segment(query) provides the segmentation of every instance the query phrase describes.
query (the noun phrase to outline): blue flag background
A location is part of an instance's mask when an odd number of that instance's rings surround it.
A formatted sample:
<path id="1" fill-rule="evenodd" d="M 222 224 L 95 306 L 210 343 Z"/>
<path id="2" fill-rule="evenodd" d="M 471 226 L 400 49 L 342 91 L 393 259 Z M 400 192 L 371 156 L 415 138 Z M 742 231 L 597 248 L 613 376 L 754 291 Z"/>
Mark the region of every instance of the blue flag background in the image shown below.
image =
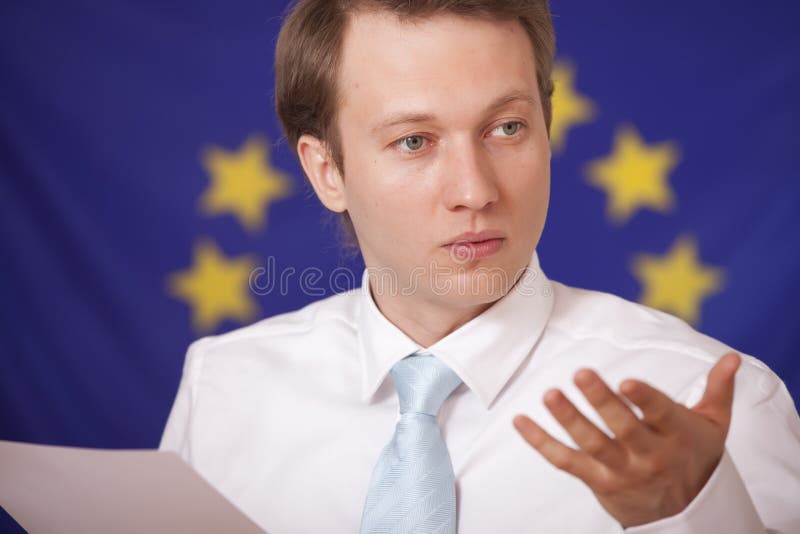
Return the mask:
<path id="1" fill-rule="evenodd" d="M 4 2 L 0 15 L 0 439 L 78 446 L 127 448 L 156 447 L 176 391 L 186 348 L 194 338 L 233 329 L 360 283 L 361 260 L 340 255 L 333 226 L 306 184 L 273 111 L 272 55 L 285 2 L 77 2 Z M 675 313 L 706 333 L 766 362 L 785 380 L 797 403 L 800 398 L 800 333 L 795 306 L 800 302 L 800 173 L 797 169 L 800 50 L 797 2 L 719 2 L 551 1 L 558 47 L 550 213 L 538 253 L 548 277 L 571 285 L 607 291 Z M 284 274 L 283 284 L 251 290 L 247 278 L 256 267 Z"/>

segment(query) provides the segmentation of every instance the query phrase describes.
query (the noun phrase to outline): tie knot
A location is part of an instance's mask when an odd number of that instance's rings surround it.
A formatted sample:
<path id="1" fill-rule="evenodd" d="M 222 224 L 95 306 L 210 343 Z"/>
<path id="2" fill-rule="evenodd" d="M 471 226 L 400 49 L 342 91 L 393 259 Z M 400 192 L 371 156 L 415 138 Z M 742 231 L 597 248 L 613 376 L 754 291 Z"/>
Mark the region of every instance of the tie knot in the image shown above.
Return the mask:
<path id="1" fill-rule="evenodd" d="M 423 413 L 436 417 L 444 400 L 454 391 L 462 381 L 451 369 L 431 353 L 416 353 L 401 360 L 394 365 L 390 373 L 397 389 L 401 414 L 409 412 Z"/>

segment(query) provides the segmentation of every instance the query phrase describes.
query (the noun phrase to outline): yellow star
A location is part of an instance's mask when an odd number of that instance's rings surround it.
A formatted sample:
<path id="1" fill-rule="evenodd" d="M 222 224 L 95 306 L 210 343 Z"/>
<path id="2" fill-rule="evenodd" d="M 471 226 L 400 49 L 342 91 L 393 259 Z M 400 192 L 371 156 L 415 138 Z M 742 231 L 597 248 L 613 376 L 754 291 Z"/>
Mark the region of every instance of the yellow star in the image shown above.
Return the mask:
<path id="1" fill-rule="evenodd" d="M 249 277 L 255 266 L 255 262 L 246 256 L 230 260 L 226 258 L 212 241 L 202 239 L 195 245 L 193 265 L 190 269 L 172 274 L 168 280 L 169 293 L 187 302 L 192 309 L 193 325 L 198 332 L 212 332 L 223 319 L 232 319 L 244 323 L 254 318 L 258 308 L 249 290 Z"/>
<path id="2" fill-rule="evenodd" d="M 595 115 L 595 109 L 593 103 L 587 98 L 576 92 L 574 85 L 575 74 L 573 66 L 567 63 L 559 62 L 554 65 L 552 75 L 555 86 L 552 103 L 553 107 L 553 114 L 550 131 L 551 145 L 556 152 L 563 153 L 565 147 L 568 130 L 576 125 L 589 122 Z"/>
<path id="3" fill-rule="evenodd" d="M 662 212 L 668 212 L 674 208 L 674 196 L 668 182 L 669 174 L 679 161 L 678 148 L 671 141 L 649 146 L 645 144 L 635 129 L 631 127 L 622 127 L 616 135 L 612 154 L 606 158 L 589 162 L 587 176 L 590 184 L 606 191 L 608 195 L 607 214 L 612 221 L 619 224 L 625 222 L 639 209 L 646 207 Z"/>
<path id="4" fill-rule="evenodd" d="M 670 251 L 663 257 L 641 254 L 635 257 L 632 267 L 633 273 L 643 287 L 643 292 L 640 298 L 641 303 L 676 315 L 691 323 L 699 323 L 701 301 L 711 294 L 719 291 L 723 283 L 723 273 L 722 269 L 703 266 L 698 259 L 697 247 L 693 238 L 684 236 L 675 241 Z"/>
<path id="5" fill-rule="evenodd" d="M 253 135 L 240 150 L 231 152 L 219 147 L 212 147 L 203 152 L 202 163 L 211 177 L 211 184 L 201 198 L 201 210 L 208 215 L 228 213 L 234 214 L 245 228 L 253 232 L 262 227 L 270 203 L 290 195 L 291 185 L 289 179 L 282 173 L 271 167 L 268 158 L 268 146 L 259 138 Z"/>

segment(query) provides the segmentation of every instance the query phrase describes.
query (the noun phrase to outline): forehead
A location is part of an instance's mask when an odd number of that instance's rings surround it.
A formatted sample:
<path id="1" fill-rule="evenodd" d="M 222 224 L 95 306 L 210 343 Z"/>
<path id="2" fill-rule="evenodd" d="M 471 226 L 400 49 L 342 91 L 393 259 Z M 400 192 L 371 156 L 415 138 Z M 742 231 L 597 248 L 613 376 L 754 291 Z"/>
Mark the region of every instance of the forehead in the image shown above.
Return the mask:
<path id="1" fill-rule="evenodd" d="M 404 21 L 389 12 L 371 11 L 353 15 L 345 32 L 337 81 L 341 100 L 341 111 L 364 120 L 412 106 L 446 113 L 448 108 L 461 110 L 482 108 L 510 90 L 529 91 L 532 97 L 536 92 L 536 76 L 533 46 L 521 23 L 515 20 L 492 20 L 448 14 Z"/>

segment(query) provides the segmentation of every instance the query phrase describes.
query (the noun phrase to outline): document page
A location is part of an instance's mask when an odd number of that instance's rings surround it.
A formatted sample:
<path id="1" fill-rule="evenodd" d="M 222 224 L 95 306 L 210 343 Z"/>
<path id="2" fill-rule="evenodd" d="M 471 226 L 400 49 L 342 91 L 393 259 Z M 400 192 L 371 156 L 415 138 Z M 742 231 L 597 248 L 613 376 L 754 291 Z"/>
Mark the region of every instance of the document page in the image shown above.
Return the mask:
<path id="1" fill-rule="evenodd" d="M 264 532 L 209 484 L 175 453 L 155 450 L 106 450 L 48 446 L 4 441 L 0 440 L 0 504 L 30 533 L 143 533 L 260 533 Z"/>

